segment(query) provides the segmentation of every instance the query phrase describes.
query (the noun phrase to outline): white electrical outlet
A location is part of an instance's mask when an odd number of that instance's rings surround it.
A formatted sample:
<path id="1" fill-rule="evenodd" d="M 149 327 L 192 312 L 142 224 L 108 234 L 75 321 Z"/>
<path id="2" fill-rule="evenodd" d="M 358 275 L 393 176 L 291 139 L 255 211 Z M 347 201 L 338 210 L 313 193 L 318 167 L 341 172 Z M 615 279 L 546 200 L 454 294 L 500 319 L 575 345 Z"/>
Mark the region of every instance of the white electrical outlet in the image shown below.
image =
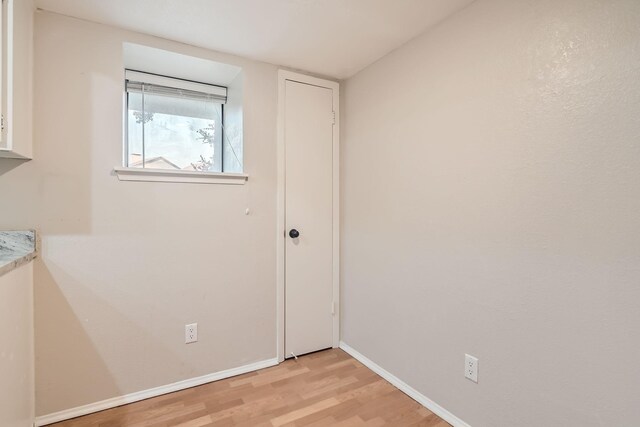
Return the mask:
<path id="1" fill-rule="evenodd" d="M 476 357 L 466 354 L 465 355 L 465 377 L 470 380 L 476 383 L 478 382 L 478 360 Z"/>
<path id="2" fill-rule="evenodd" d="M 197 342 L 198 340 L 197 323 L 192 323 L 194 324 L 189 324 L 185 325 L 185 344 Z"/>

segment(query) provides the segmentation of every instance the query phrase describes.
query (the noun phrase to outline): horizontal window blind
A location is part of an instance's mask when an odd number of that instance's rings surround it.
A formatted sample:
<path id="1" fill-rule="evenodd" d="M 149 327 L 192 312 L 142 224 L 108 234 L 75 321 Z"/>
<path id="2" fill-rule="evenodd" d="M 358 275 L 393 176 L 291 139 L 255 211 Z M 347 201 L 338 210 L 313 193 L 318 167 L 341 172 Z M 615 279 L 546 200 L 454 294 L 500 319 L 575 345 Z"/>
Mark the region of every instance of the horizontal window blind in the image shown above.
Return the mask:
<path id="1" fill-rule="evenodd" d="M 155 95 L 177 97 L 190 99 L 205 100 L 221 103 L 225 103 L 227 99 L 227 88 L 223 87 L 162 76 L 130 70 L 125 70 L 126 92 L 138 93 L 142 92 Z"/>

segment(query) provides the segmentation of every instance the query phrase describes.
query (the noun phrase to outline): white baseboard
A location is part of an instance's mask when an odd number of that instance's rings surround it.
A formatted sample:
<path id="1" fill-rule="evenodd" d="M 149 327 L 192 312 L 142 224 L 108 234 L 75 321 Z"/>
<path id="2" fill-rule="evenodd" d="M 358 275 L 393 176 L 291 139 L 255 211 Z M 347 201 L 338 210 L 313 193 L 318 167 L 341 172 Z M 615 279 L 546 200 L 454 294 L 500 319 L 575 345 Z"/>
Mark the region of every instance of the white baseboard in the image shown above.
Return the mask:
<path id="1" fill-rule="evenodd" d="M 277 365 L 279 360 L 274 358 L 222 371 L 154 388 L 120 396 L 70 409 L 42 416 L 36 417 L 35 426 L 39 427 L 108 409 L 127 404 L 170 393 L 231 377 Z"/>
<path id="2" fill-rule="evenodd" d="M 471 426 L 450 412 L 425 396 L 392 374 L 345 343 L 340 341 L 340 348 L 386 380 L 413 399 L 450 424 L 455 427 L 469 427 Z"/>

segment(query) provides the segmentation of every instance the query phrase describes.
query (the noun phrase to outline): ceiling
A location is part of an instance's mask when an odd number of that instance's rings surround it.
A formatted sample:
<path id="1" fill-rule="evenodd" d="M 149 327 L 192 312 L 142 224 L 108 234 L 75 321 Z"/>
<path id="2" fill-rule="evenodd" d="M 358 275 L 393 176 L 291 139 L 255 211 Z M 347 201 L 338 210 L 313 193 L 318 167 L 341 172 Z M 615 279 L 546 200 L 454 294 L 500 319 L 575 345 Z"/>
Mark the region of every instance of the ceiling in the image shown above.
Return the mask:
<path id="1" fill-rule="evenodd" d="M 474 0 L 36 0 L 37 6 L 42 9 L 101 23 L 112 25 L 185 43 L 340 79 L 349 77 L 470 3 Z"/>

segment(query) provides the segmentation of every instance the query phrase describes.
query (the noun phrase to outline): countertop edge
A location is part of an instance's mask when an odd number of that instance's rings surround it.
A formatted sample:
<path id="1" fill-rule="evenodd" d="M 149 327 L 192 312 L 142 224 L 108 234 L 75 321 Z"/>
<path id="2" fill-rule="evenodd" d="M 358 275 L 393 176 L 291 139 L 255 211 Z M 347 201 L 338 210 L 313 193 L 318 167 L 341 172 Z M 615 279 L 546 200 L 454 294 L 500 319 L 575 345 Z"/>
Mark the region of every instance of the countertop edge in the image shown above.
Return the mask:
<path id="1" fill-rule="evenodd" d="M 0 277 L 18 268 L 19 267 L 28 263 L 38 256 L 35 251 L 30 253 L 9 262 L 3 265 L 0 265 Z"/>
<path id="2" fill-rule="evenodd" d="M 29 229 L 25 230 L 4 230 L 0 231 L 0 277 L 30 262 L 37 257 L 39 250 L 39 235 L 35 229 Z M 1 246 L 6 244 L 8 246 Z"/>

